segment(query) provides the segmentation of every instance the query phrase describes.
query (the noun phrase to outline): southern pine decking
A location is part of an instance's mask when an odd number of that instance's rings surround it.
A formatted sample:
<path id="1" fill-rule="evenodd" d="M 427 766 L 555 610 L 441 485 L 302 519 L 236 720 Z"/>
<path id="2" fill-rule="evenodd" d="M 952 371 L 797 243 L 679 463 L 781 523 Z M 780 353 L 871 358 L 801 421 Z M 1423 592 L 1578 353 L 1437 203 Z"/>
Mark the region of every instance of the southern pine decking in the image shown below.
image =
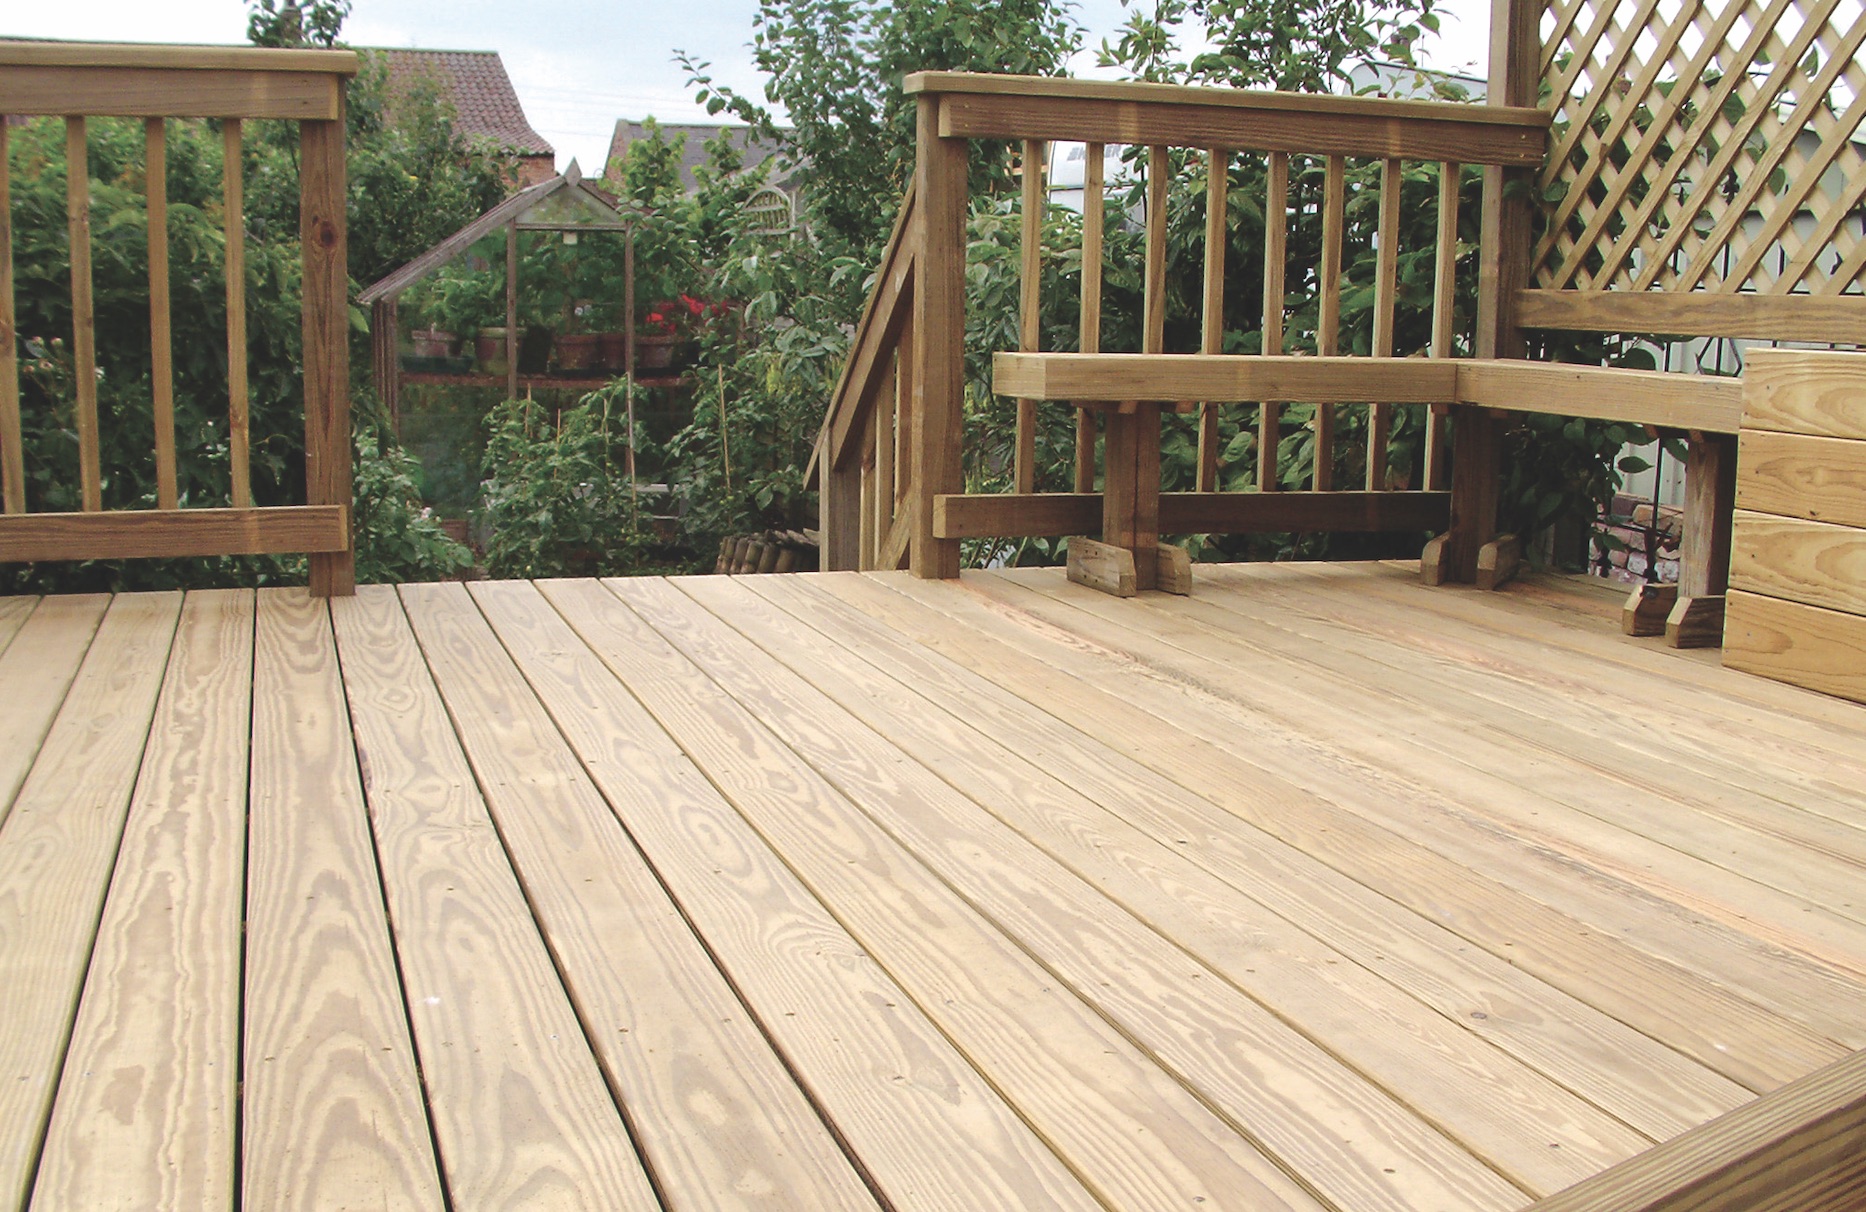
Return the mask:
<path id="1" fill-rule="evenodd" d="M 0 1208 L 557 1207 L 1514 1209 L 1866 1047 L 1866 710 L 1619 636 L 1617 595 L 1541 580 L 1492 594 L 1425 589 L 1400 565 L 1198 567 L 1195 597 L 1112 600 L 1041 569 L 920 583 L 901 573 L 377 587 L 327 605 L 290 590 L 0 600 Z"/>

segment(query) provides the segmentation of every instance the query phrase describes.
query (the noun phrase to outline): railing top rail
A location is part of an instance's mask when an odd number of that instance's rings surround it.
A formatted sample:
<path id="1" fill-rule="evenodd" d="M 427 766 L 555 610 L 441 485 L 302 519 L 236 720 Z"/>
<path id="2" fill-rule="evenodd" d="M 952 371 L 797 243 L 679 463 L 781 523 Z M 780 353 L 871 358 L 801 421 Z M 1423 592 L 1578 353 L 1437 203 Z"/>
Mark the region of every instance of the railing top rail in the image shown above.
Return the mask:
<path id="1" fill-rule="evenodd" d="M 939 135 L 944 138 L 1037 139 L 1448 161 L 1470 164 L 1540 166 L 1546 153 L 1549 115 L 1536 108 L 1288 93 L 1139 83 L 1087 81 L 976 73 L 928 72 L 907 76 L 906 91 L 939 98 Z"/>
<path id="2" fill-rule="evenodd" d="M 0 66 L 141 68 L 145 69 L 277 72 L 318 72 L 349 76 L 358 73 L 360 60 L 356 52 L 347 50 L 277 49 L 248 47 L 0 40 Z"/>
<path id="3" fill-rule="evenodd" d="M 1410 100 L 1135 82 L 1100 81 L 987 73 L 930 71 L 908 74 L 903 85 L 906 94 L 966 94 L 1013 97 L 1162 104 L 1301 113 L 1459 121 L 1476 126 L 1521 127 L 1541 131 L 1550 125 L 1550 115 L 1541 109 L 1427 100 Z"/>
<path id="4" fill-rule="evenodd" d="M 0 113 L 23 115 L 247 119 L 264 118 L 327 122 L 341 116 L 343 80 L 359 71 L 360 58 L 352 51 L 0 41 Z"/>

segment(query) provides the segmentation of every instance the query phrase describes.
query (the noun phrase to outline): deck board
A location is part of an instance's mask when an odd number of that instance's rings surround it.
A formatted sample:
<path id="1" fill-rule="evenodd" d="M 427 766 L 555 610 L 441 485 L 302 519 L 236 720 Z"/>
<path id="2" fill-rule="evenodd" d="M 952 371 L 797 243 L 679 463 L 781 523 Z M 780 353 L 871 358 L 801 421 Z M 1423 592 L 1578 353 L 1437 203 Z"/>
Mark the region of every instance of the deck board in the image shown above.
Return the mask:
<path id="1" fill-rule="evenodd" d="M 1536 577 L 1496 594 L 1421 587 L 1405 565 L 1198 566 L 1192 597 L 1105 598 L 1046 570 L 1006 570 L 935 584 L 894 573 L 373 587 L 328 607 L 295 590 L 0 600 L 0 804 L 0 1056 L 0 1208 L 490 1207 L 888 1209 L 1253 1207 L 1507 1209 L 1568 1186 L 1866 1045 L 1866 710 L 1618 634 L 1619 594 L 1599 586 Z"/>
<path id="2" fill-rule="evenodd" d="M 250 591 L 205 591 L 186 597 L 127 820 L 36 1182 L 35 1204 L 69 1208 L 232 1207 L 235 1198 L 244 840 L 254 612 Z"/>
<path id="3" fill-rule="evenodd" d="M 119 596 L 110 606 L 4 825 L 0 825 L 0 986 L 6 1002 L 0 1013 L 0 1200 L 23 1206 L 32 1180 L 131 798 L 182 602 L 180 593 Z"/>

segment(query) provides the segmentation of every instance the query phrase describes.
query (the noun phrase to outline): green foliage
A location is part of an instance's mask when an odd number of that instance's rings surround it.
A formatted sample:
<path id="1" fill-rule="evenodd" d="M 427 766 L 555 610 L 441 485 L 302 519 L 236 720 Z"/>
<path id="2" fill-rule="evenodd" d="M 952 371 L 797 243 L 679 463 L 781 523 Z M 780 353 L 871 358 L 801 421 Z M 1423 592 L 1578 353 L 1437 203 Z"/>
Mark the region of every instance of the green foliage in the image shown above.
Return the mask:
<path id="1" fill-rule="evenodd" d="M 295 0 L 249 0 L 248 38 L 254 45 L 264 47 L 333 47 L 351 10 L 351 0 L 312 0 L 302 4 Z"/>
<path id="2" fill-rule="evenodd" d="M 362 583 L 392 583 L 445 579 L 459 575 L 473 563 L 472 552 L 446 534 L 432 511 L 423 506 L 418 483 L 420 464 L 397 443 L 379 409 L 366 406 L 359 410 L 355 447 L 353 521 L 357 580 Z"/>
<path id="3" fill-rule="evenodd" d="M 496 577 L 607 575 L 633 570 L 648 547 L 638 523 L 639 510 L 625 471 L 618 411 L 626 408 L 626 388 L 616 383 L 556 413 L 530 401 L 508 400 L 488 413 L 481 514 L 491 533 L 483 558 L 488 571 Z"/>

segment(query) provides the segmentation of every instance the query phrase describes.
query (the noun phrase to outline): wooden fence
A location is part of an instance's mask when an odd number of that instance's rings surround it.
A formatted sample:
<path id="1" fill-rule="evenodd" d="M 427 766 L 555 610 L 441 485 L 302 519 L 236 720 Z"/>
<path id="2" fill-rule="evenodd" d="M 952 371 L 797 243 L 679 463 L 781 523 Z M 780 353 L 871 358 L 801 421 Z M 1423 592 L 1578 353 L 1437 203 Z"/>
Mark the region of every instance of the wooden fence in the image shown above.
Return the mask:
<path id="1" fill-rule="evenodd" d="M 21 423 L 6 125 L 0 122 L 0 502 L 0 561 L 32 561 L 308 552 L 312 592 L 324 595 L 351 593 L 355 582 L 349 518 L 351 491 L 343 89 L 358 64 L 353 52 L 0 42 L 0 114 L 64 117 L 66 134 L 75 406 L 81 512 L 28 513 Z M 239 171 L 244 121 L 281 118 L 298 123 L 303 264 L 303 386 L 306 435 L 306 497 L 303 505 L 255 507 L 252 500 L 248 439 L 243 191 Z M 103 510 L 92 285 L 87 119 L 102 116 L 145 120 L 151 360 L 157 505 L 153 510 Z M 217 119 L 221 122 L 228 171 L 224 180 L 231 498 L 226 508 L 183 508 L 178 500 L 165 161 L 169 119 Z"/>

